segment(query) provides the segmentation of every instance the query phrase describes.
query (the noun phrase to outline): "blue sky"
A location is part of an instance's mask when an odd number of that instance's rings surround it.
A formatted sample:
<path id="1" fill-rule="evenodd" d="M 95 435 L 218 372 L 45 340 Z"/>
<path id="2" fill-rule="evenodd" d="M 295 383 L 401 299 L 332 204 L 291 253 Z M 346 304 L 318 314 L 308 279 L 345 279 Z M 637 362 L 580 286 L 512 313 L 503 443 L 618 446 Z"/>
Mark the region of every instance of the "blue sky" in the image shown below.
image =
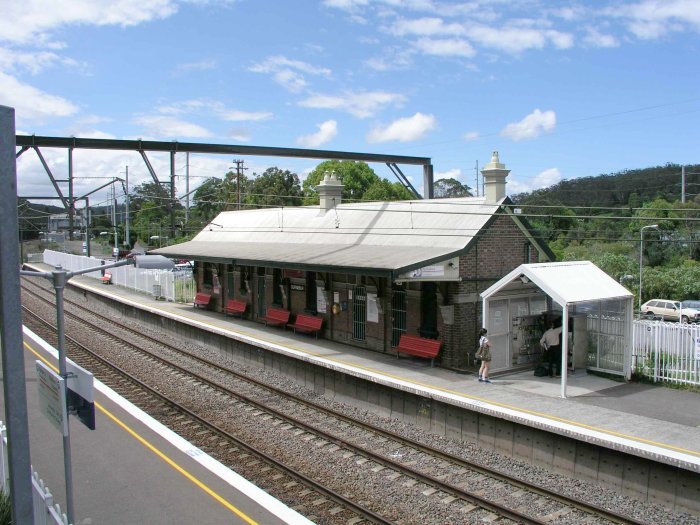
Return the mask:
<path id="1" fill-rule="evenodd" d="M 111 0 L 27 0 L 5 3 L 0 21 L 0 104 L 15 107 L 17 134 L 166 140 L 323 149 L 432 157 L 436 178 L 452 177 L 474 187 L 476 162 L 483 167 L 495 149 L 510 170 L 508 193 L 527 191 L 568 179 L 657 165 L 698 163 L 700 88 L 700 0 L 577 1 L 479 0 L 460 2 L 429 0 Z M 151 179 L 140 157 L 132 152 L 75 151 L 73 160 L 77 196 L 104 183 L 96 178 L 123 177 L 128 164 L 131 186 Z M 27 151 L 18 161 L 19 195 L 53 195 L 53 189 L 35 154 Z M 222 176 L 233 163 L 232 157 L 190 156 L 191 188 L 210 176 Z M 248 175 L 276 166 L 296 172 L 302 178 L 318 164 L 316 160 L 244 157 Z M 58 179 L 67 177 L 67 152 L 42 150 Z M 168 156 L 149 155 L 162 181 L 169 177 Z M 422 191 L 422 170 L 417 167 L 401 167 Z M 378 175 L 395 181 L 385 165 L 372 165 Z M 184 176 L 186 157 L 178 154 L 175 170 Z M 184 193 L 184 177 L 177 180 L 179 194 Z"/>

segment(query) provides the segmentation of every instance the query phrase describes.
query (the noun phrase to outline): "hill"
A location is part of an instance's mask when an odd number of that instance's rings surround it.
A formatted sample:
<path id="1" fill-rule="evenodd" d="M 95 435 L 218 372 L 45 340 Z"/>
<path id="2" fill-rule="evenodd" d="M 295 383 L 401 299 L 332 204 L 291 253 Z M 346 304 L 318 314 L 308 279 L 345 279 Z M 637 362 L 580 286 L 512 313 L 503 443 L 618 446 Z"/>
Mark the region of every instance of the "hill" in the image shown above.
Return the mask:
<path id="1" fill-rule="evenodd" d="M 616 173 L 566 180 L 550 187 L 531 192 L 514 195 L 512 199 L 515 203 L 523 205 L 557 205 L 569 207 L 626 207 L 635 208 L 659 198 L 672 202 L 681 200 L 681 165 L 668 164 L 663 166 L 621 171 Z M 700 165 L 686 166 L 686 202 L 697 199 L 700 194 Z"/>

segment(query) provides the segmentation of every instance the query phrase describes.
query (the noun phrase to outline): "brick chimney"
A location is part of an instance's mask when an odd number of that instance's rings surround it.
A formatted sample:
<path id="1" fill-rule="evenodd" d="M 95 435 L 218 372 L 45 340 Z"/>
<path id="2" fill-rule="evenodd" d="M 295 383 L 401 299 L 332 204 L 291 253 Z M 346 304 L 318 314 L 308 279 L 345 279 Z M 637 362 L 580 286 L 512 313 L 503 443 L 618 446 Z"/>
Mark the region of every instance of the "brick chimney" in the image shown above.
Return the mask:
<path id="1" fill-rule="evenodd" d="M 498 151 L 494 151 L 491 160 L 481 171 L 484 182 L 484 186 L 485 202 L 492 204 L 499 202 L 506 196 L 506 178 L 510 172 L 510 170 L 505 169 L 505 164 L 500 163 Z"/>
<path id="2" fill-rule="evenodd" d="M 325 172 L 324 178 L 316 188 L 320 198 L 320 209 L 323 211 L 328 211 L 341 203 L 342 189 L 343 191 L 344 186 L 337 178 L 335 172 Z"/>

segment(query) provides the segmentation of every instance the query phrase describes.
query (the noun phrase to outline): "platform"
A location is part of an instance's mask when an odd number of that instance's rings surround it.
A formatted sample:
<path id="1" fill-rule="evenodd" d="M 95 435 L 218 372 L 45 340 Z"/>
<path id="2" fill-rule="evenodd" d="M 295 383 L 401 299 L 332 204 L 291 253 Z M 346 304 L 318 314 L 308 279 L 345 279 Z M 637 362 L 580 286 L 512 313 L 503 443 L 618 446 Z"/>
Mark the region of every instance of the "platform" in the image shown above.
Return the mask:
<path id="1" fill-rule="evenodd" d="M 75 524 L 124 524 L 223 523 L 255 525 L 313 524 L 308 520 L 177 435 L 98 381 L 95 381 L 96 429 L 91 432 L 74 417 L 70 417 L 70 426 Z M 62 435 L 39 410 L 35 363 L 37 359 L 56 366 L 56 351 L 25 328 L 24 346 L 31 461 L 34 468 L 54 495 L 54 499 L 65 513 L 65 484 Z M 0 402 L 5 402 L 0 390 Z"/>

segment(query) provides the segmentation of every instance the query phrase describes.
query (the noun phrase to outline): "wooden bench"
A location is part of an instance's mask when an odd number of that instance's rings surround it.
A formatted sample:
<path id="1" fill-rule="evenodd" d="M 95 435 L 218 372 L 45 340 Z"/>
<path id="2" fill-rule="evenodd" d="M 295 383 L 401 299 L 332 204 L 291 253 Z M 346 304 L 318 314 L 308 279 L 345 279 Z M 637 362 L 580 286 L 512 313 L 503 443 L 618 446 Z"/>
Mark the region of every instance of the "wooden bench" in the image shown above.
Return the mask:
<path id="1" fill-rule="evenodd" d="M 209 304 L 211 300 L 211 294 L 203 293 L 201 292 L 196 294 L 194 301 L 194 307 L 196 308 L 200 306 L 207 307 Z"/>
<path id="2" fill-rule="evenodd" d="M 299 331 L 303 333 L 314 333 L 317 339 L 318 338 L 318 334 L 322 327 L 323 319 L 324 318 L 315 316 L 303 314 L 297 314 L 294 323 L 286 325 L 293 329 L 295 333 Z"/>
<path id="3" fill-rule="evenodd" d="M 271 307 L 267 309 L 265 316 L 260 318 L 267 325 L 280 326 L 286 326 L 289 322 L 290 315 L 290 311 L 279 308 Z"/>
<path id="4" fill-rule="evenodd" d="M 399 353 L 403 353 L 419 357 L 428 358 L 431 360 L 431 368 L 434 364 L 434 359 L 439 353 L 442 344 L 441 340 L 423 338 L 423 337 L 402 334 L 398 345 L 395 349 L 397 353 L 397 358 L 399 357 Z"/>
<path id="5" fill-rule="evenodd" d="M 105 273 L 100 279 L 103 284 L 111 284 L 112 276 L 112 274 L 110 273 Z"/>
<path id="6" fill-rule="evenodd" d="M 247 303 L 241 300 L 233 299 L 229 299 L 226 303 L 224 309 L 225 315 L 240 315 L 241 319 L 247 308 Z"/>

